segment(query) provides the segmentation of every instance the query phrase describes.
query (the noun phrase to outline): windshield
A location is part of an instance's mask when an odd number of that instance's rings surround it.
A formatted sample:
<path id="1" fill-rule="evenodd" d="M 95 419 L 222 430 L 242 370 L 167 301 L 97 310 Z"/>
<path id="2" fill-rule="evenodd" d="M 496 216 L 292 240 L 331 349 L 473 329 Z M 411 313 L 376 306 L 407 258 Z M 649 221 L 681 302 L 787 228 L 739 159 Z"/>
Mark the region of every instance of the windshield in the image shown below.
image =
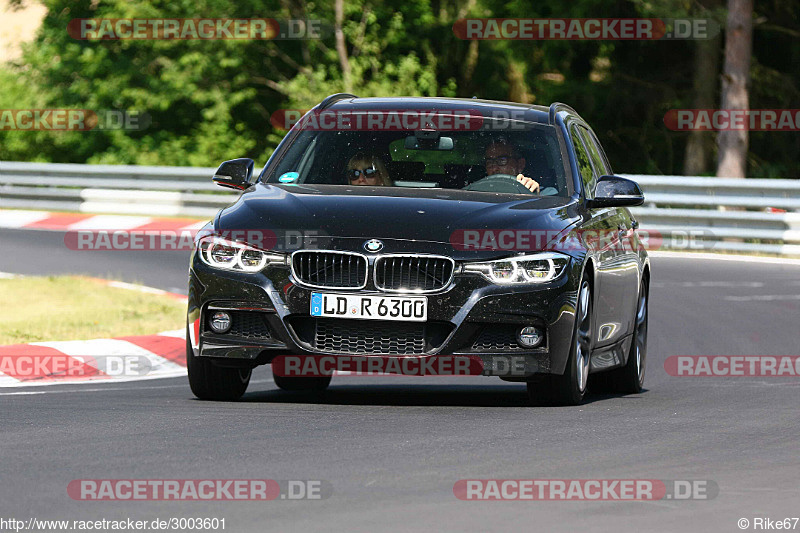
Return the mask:
<path id="1" fill-rule="evenodd" d="M 569 196 L 564 162 L 556 128 L 552 126 L 514 121 L 495 120 L 474 131 L 301 131 L 281 159 L 264 179 L 267 183 L 389 186 L 394 187 L 460 189 L 491 193 L 510 193 L 549 196 Z"/>

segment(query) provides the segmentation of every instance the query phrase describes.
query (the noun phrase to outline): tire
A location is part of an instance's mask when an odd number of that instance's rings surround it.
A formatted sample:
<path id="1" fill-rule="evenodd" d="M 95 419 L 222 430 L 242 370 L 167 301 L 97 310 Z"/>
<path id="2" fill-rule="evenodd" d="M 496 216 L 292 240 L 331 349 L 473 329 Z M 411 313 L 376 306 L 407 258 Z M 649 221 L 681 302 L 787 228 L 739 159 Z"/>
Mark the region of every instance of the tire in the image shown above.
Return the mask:
<path id="1" fill-rule="evenodd" d="M 315 391 L 319 392 L 325 390 L 331 382 L 332 376 L 316 377 L 289 377 L 276 375 L 273 371 L 274 382 L 279 388 L 285 391 Z"/>
<path id="2" fill-rule="evenodd" d="M 188 376 L 190 387 L 194 395 L 201 400 L 230 401 L 238 400 L 245 392 L 248 386 L 253 369 L 218 367 L 208 360 L 194 355 L 187 329 L 187 348 L 186 355 Z"/>
<path id="3" fill-rule="evenodd" d="M 646 364 L 648 317 L 649 289 L 647 282 L 644 278 L 641 283 L 637 303 L 634 332 L 631 346 L 625 366 L 608 372 L 607 381 L 610 389 L 615 392 L 630 394 L 640 393 L 643 388 Z"/>
<path id="4" fill-rule="evenodd" d="M 584 399 L 587 388 L 592 343 L 593 319 L 592 292 L 590 282 L 584 279 L 581 283 L 578 293 L 578 301 L 576 307 L 576 317 L 572 342 L 566 368 L 563 375 L 542 376 L 527 383 L 529 398 L 533 405 L 579 405 Z"/>

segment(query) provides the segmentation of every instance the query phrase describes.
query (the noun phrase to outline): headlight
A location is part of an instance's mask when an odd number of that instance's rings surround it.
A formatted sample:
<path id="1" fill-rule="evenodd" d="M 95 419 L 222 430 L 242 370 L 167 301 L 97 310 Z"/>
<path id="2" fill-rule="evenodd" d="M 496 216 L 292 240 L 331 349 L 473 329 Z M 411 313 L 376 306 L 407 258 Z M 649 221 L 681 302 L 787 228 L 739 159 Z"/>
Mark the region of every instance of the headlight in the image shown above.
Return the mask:
<path id="1" fill-rule="evenodd" d="M 228 240 L 214 235 L 210 235 L 201 238 L 198 243 L 200 257 L 202 262 L 212 267 L 227 270 L 247 272 L 258 272 L 268 265 L 287 264 L 288 255 L 280 253 L 263 251 L 242 242 Z"/>
<path id="2" fill-rule="evenodd" d="M 465 263 L 462 271 L 478 273 L 493 283 L 502 284 L 518 284 L 541 283 L 551 281 L 559 277 L 566 268 L 570 260 L 567 255 L 551 252 L 521 256 L 491 261 Z"/>

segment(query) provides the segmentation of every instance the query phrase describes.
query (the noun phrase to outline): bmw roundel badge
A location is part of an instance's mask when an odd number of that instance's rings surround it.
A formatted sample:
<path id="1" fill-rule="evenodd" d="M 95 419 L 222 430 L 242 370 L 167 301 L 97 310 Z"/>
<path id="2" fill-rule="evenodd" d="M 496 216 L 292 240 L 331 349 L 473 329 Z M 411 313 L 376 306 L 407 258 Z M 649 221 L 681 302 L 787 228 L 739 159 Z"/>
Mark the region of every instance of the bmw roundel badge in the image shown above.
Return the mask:
<path id="1" fill-rule="evenodd" d="M 383 249 L 383 243 L 379 240 L 375 239 L 371 239 L 364 243 L 364 248 L 368 251 L 374 253 L 378 252 Z"/>

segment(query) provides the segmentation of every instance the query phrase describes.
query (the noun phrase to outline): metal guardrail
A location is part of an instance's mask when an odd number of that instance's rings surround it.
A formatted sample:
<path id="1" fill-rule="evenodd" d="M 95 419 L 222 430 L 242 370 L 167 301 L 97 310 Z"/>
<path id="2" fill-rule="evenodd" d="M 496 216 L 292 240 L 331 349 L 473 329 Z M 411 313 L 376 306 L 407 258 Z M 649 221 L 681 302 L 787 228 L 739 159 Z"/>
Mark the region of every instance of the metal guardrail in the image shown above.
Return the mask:
<path id="1" fill-rule="evenodd" d="M 677 176 L 625 175 L 641 184 L 647 200 L 644 206 L 630 209 L 644 230 L 659 235 L 660 247 L 675 249 L 752 252 L 800 256 L 800 211 L 800 198 L 800 180 L 748 180 Z M 163 216 L 213 217 L 217 210 L 233 202 L 236 197 L 212 183 L 210 179 L 216 169 L 212 167 L 168 167 L 117 165 L 94 165 L 0 162 L 0 208 L 13 208 Z M 766 212 L 769 208 L 788 212 Z"/>
<path id="2" fill-rule="evenodd" d="M 161 216 L 213 217 L 217 210 L 233 202 L 234 196 L 213 183 L 210 179 L 216 169 L 212 167 L 167 167 L 124 165 L 95 165 L 0 162 L 0 208 L 15 208 Z"/>
<path id="3" fill-rule="evenodd" d="M 645 206 L 630 209 L 641 223 L 641 227 L 664 238 L 663 247 L 671 249 L 725 251 L 774 254 L 781 255 L 800 255 L 800 211 L 800 198 L 800 180 L 780 179 L 736 179 L 704 177 L 634 175 L 624 176 L 639 182 L 645 193 Z"/>

